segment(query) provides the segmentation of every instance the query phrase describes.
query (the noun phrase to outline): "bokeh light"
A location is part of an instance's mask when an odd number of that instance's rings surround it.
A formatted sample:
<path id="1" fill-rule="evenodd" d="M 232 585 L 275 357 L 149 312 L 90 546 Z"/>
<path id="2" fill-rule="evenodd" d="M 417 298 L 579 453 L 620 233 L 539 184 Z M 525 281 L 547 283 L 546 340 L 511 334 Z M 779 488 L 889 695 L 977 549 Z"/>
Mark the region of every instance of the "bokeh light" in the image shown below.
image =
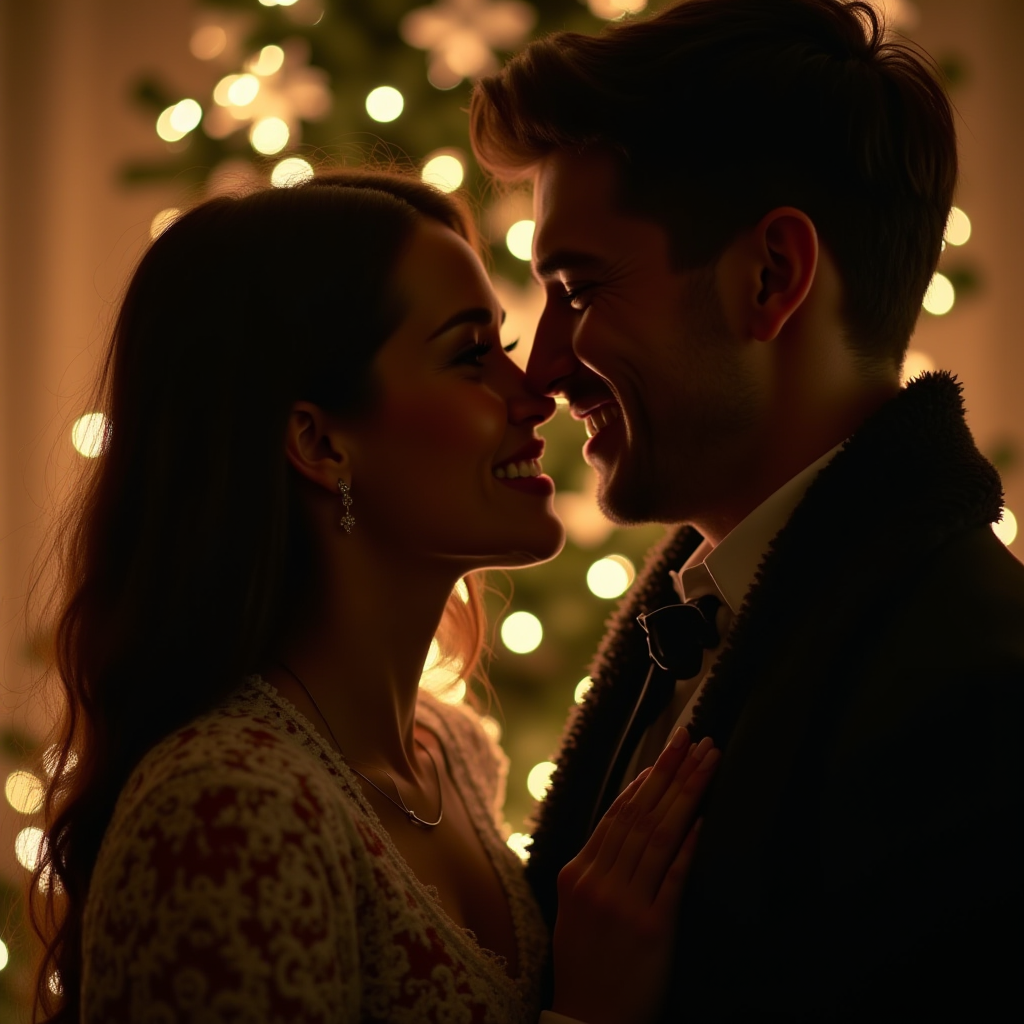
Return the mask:
<path id="1" fill-rule="evenodd" d="M 26 870 L 34 871 L 38 864 L 40 856 L 44 849 L 45 835 L 42 829 L 34 826 L 30 826 L 19 831 L 15 838 L 15 855 L 18 861 Z"/>
<path id="2" fill-rule="evenodd" d="M 247 70 L 261 77 L 266 77 L 276 73 L 283 65 L 285 53 L 283 49 L 276 45 L 269 45 L 263 47 L 257 55 L 249 60 L 246 66 Z"/>
<path id="3" fill-rule="evenodd" d="M 972 228 L 971 221 L 965 212 L 955 206 L 951 208 L 944 234 L 944 239 L 948 244 L 959 246 L 964 244 L 970 239 Z"/>
<path id="4" fill-rule="evenodd" d="M 1007 546 L 1011 545 L 1015 540 L 1017 533 L 1017 521 L 1015 516 L 1009 509 L 1004 507 L 1002 513 L 1002 517 L 999 522 L 991 524 L 994 532 L 999 539 Z"/>
<path id="5" fill-rule="evenodd" d="M 202 109 L 196 100 L 186 98 L 165 109 L 159 116 L 156 123 L 156 131 L 160 138 L 168 142 L 174 142 L 181 139 L 198 125 L 202 118 Z"/>
<path id="6" fill-rule="evenodd" d="M 908 350 L 901 369 L 901 383 L 905 384 L 926 372 L 931 372 L 935 370 L 934 360 L 927 354 L 918 350 Z"/>
<path id="7" fill-rule="evenodd" d="M 506 245 L 511 254 L 520 260 L 529 261 L 532 255 L 532 244 L 535 227 L 534 220 L 525 219 L 512 224 L 506 235 Z"/>
<path id="8" fill-rule="evenodd" d="M 273 169 L 271 173 L 271 184 L 276 187 L 288 187 L 300 184 L 314 177 L 314 170 L 308 161 L 298 157 L 289 157 L 279 162 Z"/>
<path id="9" fill-rule="evenodd" d="M 92 412 L 79 417 L 72 426 L 71 437 L 72 443 L 77 452 L 85 458 L 96 458 L 101 454 L 106 443 L 107 423 L 105 416 L 99 412 Z"/>
<path id="10" fill-rule="evenodd" d="M 574 700 L 577 705 L 582 704 L 587 694 L 592 687 L 593 681 L 590 676 L 586 676 L 577 683 L 574 693 Z"/>
<path id="11" fill-rule="evenodd" d="M 279 117 L 266 117 L 254 122 L 250 130 L 250 141 L 254 150 L 265 155 L 272 155 L 278 153 L 287 145 L 290 135 L 287 123 Z"/>
<path id="12" fill-rule="evenodd" d="M 607 599 L 616 598 L 626 591 L 635 577 L 635 569 L 631 561 L 624 556 L 613 554 L 600 559 L 592 564 L 587 573 L 587 586 L 595 596 Z"/>
<path id="13" fill-rule="evenodd" d="M 0 939 L 0 970 L 3 970 L 7 965 L 9 961 L 9 953 L 6 944 Z"/>
<path id="14" fill-rule="evenodd" d="M 213 93 L 214 100 L 218 105 L 228 107 L 245 107 L 254 101 L 260 90 L 260 81 L 253 73 L 233 74 L 224 77 L 217 84 Z"/>
<path id="15" fill-rule="evenodd" d="M 42 808 L 44 797 L 44 784 L 33 772 L 25 770 L 16 770 L 8 775 L 5 785 L 5 795 L 8 802 L 16 811 L 25 814 L 34 814 Z"/>
<path id="16" fill-rule="evenodd" d="M 509 650 L 515 653 L 524 654 L 531 652 L 539 646 L 543 637 L 543 629 L 540 620 L 534 615 L 525 611 L 518 611 L 510 614 L 502 622 L 500 633 L 502 641 Z"/>
<path id="17" fill-rule="evenodd" d="M 404 98 L 398 90 L 390 86 L 381 86 L 374 89 L 367 95 L 365 103 L 367 112 L 371 118 L 378 122 L 385 123 L 393 121 L 399 117 L 404 108 Z"/>
<path id="18" fill-rule="evenodd" d="M 227 33 L 222 27 L 215 25 L 207 25 L 196 29 L 191 36 L 189 45 L 190 51 L 195 58 L 202 60 L 211 60 L 217 57 L 225 50 L 227 43 Z"/>
<path id="19" fill-rule="evenodd" d="M 465 170 L 461 161 L 451 153 L 442 153 L 430 158 L 423 167 L 421 174 L 422 180 L 446 193 L 452 192 L 459 188 L 463 182 Z"/>
<path id="20" fill-rule="evenodd" d="M 530 854 L 530 847 L 532 844 L 532 837 L 528 834 L 517 832 L 513 832 L 506 841 L 507 846 L 524 862 L 528 861 Z"/>
<path id="21" fill-rule="evenodd" d="M 456 583 L 454 589 L 455 594 L 459 597 L 462 602 L 468 604 L 470 596 L 468 586 L 464 579 L 460 578 Z"/>
<path id="22" fill-rule="evenodd" d="M 944 315 L 953 307 L 955 300 L 955 292 L 951 280 L 937 271 L 933 276 L 923 299 L 923 306 L 925 310 L 934 315 Z"/>
<path id="23" fill-rule="evenodd" d="M 153 241 L 162 234 L 180 215 L 180 209 L 172 207 L 161 210 L 152 219 L 149 230 L 150 237 Z"/>
<path id="24" fill-rule="evenodd" d="M 550 786 L 552 776 L 556 768 L 555 762 L 543 761 L 533 766 L 528 774 L 526 783 L 529 793 L 537 800 L 543 800 Z"/>

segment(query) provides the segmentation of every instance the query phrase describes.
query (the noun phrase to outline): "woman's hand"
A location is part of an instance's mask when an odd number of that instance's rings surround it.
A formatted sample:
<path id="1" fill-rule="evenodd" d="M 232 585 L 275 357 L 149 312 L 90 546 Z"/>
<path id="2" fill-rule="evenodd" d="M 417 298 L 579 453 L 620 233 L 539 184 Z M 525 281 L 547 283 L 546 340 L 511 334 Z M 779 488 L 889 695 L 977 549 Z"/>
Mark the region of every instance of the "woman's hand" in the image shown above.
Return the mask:
<path id="1" fill-rule="evenodd" d="M 564 867 L 558 877 L 559 910 L 554 933 L 555 994 L 553 1010 L 591 1024 L 642 1024 L 656 1019 L 667 992 L 678 914 L 678 904 L 695 848 L 699 822 L 695 822 L 697 808 L 720 756 L 709 737 L 692 746 L 685 729 L 679 729 L 654 766 L 639 775 L 613 803 L 578 856 Z"/>

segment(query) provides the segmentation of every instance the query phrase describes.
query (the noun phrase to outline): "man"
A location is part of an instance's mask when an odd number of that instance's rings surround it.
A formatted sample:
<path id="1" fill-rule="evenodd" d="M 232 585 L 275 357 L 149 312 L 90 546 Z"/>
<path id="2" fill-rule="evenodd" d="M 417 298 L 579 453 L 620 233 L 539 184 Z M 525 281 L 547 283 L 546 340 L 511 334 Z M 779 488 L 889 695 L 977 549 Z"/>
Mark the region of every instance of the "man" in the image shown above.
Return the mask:
<path id="1" fill-rule="evenodd" d="M 682 904 L 666 1021 L 997 1020 L 1021 1017 L 1021 696 L 1024 685 L 1024 568 L 989 529 L 1001 513 L 1001 481 L 971 441 L 956 380 L 940 372 L 900 388 L 900 366 L 939 253 L 958 170 L 950 104 L 926 61 L 909 46 L 886 39 L 869 4 L 834 0 L 689 0 L 591 38 L 565 32 L 533 44 L 475 91 L 471 111 L 474 147 L 484 167 L 503 180 L 533 180 L 536 210 L 534 271 L 548 293 L 527 372 L 535 388 L 565 397 L 587 428 L 586 458 L 599 474 L 599 503 L 616 522 L 674 524 L 618 612 L 595 660 L 591 695 L 569 723 L 549 795 L 540 808 L 528 872 L 549 920 L 554 920 L 557 873 L 575 855 L 614 795 L 655 758 L 678 722 L 723 749 Z M 636 618 L 684 600 L 692 605 L 641 622 Z"/>

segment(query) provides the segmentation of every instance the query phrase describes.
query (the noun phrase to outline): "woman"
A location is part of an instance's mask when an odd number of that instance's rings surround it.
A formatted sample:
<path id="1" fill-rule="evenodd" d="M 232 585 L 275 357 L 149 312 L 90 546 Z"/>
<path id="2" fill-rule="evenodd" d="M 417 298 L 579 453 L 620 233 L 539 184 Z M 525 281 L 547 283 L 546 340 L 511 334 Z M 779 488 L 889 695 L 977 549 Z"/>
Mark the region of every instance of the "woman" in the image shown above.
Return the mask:
<path id="1" fill-rule="evenodd" d="M 110 422 L 104 450 L 62 532 L 64 597 L 57 633 L 57 663 L 69 707 L 49 800 L 48 848 L 38 872 L 56 930 L 37 988 L 54 1021 L 527 1021 L 535 1019 L 547 935 L 499 828 L 504 762 L 469 708 L 446 706 L 418 689 L 431 639 L 465 678 L 473 672 L 483 643 L 477 568 L 534 564 L 555 555 L 563 542 L 535 429 L 553 414 L 552 400 L 532 394 L 499 343 L 500 309 L 474 251 L 471 224 L 455 201 L 412 179 L 381 172 L 326 175 L 302 186 L 207 201 L 183 216 L 144 255 L 126 292 L 103 371 L 98 399 Z M 682 843 L 706 778 L 681 737 L 646 780 L 627 791 L 576 863 L 556 936 L 557 1010 L 601 1014 L 623 996 L 598 959 L 627 937 L 630 954 L 672 919 L 656 912 L 678 892 L 693 842 Z M 662 824 L 659 844 L 646 843 L 651 822 Z M 465 576 L 467 601 L 453 589 Z"/>

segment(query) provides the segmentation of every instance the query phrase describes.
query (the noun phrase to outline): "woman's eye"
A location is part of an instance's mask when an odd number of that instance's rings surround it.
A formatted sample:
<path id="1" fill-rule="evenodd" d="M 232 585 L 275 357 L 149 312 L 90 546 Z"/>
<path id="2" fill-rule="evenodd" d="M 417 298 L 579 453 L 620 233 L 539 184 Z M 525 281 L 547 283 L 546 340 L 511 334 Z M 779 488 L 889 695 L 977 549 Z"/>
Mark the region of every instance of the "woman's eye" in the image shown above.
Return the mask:
<path id="1" fill-rule="evenodd" d="M 503 346 L 503 351 L 506 353 L 510 353 L 515 350 L 519 343 L 520 339 L 517 338 L 513 341 L 507 345 Z"/>
<path id="2" fill-rule="evenodd" d="M 482 342 L 478 342 L 460 351 L 456 357 L 455 362 L 458 365 L 482 366 L 482 359 L 491 351 L 493 347 L 492 343 Z"/>

